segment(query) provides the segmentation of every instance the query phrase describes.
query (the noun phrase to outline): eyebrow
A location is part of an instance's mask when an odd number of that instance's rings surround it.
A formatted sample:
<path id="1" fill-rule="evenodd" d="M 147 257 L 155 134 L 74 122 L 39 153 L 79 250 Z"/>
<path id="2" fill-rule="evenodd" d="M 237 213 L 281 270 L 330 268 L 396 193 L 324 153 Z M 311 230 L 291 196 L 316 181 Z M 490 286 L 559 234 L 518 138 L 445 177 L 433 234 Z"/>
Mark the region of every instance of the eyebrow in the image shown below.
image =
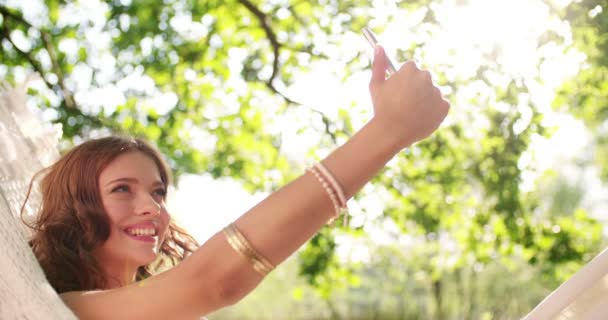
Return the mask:
<path id="1" fill-rule="evenodd" d="M 107 183 L 106 186 L 108 186 L 115 183 L 120 182 L 134 183 L 137 184 L 139 183 L 139 180 L 135 178 L 125 177 L 121 178 L 115 179 Z M 161 186 L 165 187 L 165 184 L 162 182 L 158 180 L 151 185 L 154 186 Z"/>

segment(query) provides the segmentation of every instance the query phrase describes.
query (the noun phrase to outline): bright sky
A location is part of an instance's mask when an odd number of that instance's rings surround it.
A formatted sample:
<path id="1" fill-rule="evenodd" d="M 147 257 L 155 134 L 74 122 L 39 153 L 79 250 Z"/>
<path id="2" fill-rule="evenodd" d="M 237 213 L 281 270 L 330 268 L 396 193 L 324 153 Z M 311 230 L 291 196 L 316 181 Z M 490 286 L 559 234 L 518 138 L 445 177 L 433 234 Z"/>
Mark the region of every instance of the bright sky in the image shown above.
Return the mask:
<path id="1" fill-rule="evenodd" d="M 525 173 L 524 188 L 532 188 L 538 172 L 550 168 L 564 172 L 569 176 L 582 178 L 588 187 L 585 202 L 586 207 L 597 213 L 608 197 L 598 180 L 596 171 L 578 172 L 575 166 L 567 165 L 574 157 L 586 156 L 589 139 L 588 133 L 582 124 L 568 116 L 554 113 L 550 107 L 554 90 L 563 80 L 575 74 L 584 59 L 582 54 L 551 42 L 538 48 L 539 37 L 549 29 L 570 42 L 569 25 L 549 16 L 549 10 L 542 0 L 448 0 L 432 5 L 440 26 L 423 25 L 424 10 L 403 14 L 396 10 L 393 2 L 375 1 L 374 18 L 369 24 L 372 28 L 384 31 L 377 36 L 392 57 L 397 49 L 404 49 L 423 39 L 432 39 L 413 57 L 419 64 L 445 73 L 449 79 L 474 79 L 478 65 L 488 59 L 489 53 L 495 53 L 494 59 L 501 68 L 490 75 L 498 86 L 514 78 L 526 79 L 531 94 L 520 97 L 522 102 L 519 107 L 524 114 L 530 114 L 526 101 L 534 102 L 544 112 L 546 124 L 559 126 L 557 133 L 549 140 L 536 138 L 530 152 L 521 161 L 531 163 L 538 169 Z M 359 126 L 372 115 L 367 88 L 370 71 L 355 73 L 344 84 L 340 79 L 345 67 L 345 62 L 358 53 L 365 52 L 359 64 L 367 66 L 371 57 L 371 49 L 358 30 L 344 30 L 343 44 L 324 48 L 330 60 L 316 63 L 311 72 L 296 75 L 294 85 L 286 90 L 291 97 L 331 116 L 337 114 L 337 108 L 354 102 L 357 107 L 350 110 L 355 125 Z M 264 194 L 249 195 L 237 182 L 230 179 L 213 180 L 207 175 L 186 175 L 181 178 L 178 188 L 170 194 L 169 205 L 175 216 L 202 242 L 263 198 Z M 74 68 L 75 83 L 79 92 L 75 95 L 79 103 L 109 110 L 125 101 L 122 91 L 130 87 L 157 95 L 153 98 L 160 112 L 169 110 L 176 102 L 176 96 L 159 94 L 150 79 L 136 75 L 115 85 L 93 89 L 80 84 L 89 82 L 91 71 L 84 66 Z M 314 131 L 295 132 L 293 128 L 304 127 L 293 124 L 303 119 L 296 113 L 287 114 L 289 126 L 276 129 L 282 132 L 286 155 L 303 163 L 309 162 L 305 155 L 309 148 L 318 145 L 318 134 Z M 479 107 L 468 104 L 472 96 L 486 97 L 489 103 L 493 102 L 494 90 L 477 81 L 470 81 L 467 86 L 459 88 L 453 96 L 453 108 L 447 121 L 456 121 L 464 116 L 466 111 Z M 100 25 L 104 18 L 104 10 L 99 0 L 81 0 L 78 6 L 72 5 L 61 21 L 66 24 L 75 19 L 86 19 Z M 373 194 L 351 208 L 356 216 L 353 223 L 360 224 L 365 217 L 357 216 L 363 207 L 375 217 L 382 213 L 382 194 Z M 29 8 L 23 11 L 30 21 L 44 21 L 46 15 L 38 9 L 39 0 L 6 0 L 9 4 Z M 386 241 L 385 231 L 395 227 L 388 222 L 368 226 L 372 238 L 380 242 Z M 110 38 L 94 27 L 89 36 L 99 48 L 110 47 Z M 114 57 L 104 53 L 91 58 L 111 72 L 115 62 Z M 210 137 L 200 132 L 196 143 L 202 148 L 213 148 Z M 470 125 L 471 134 L 488 124 L 480 119 Z M 76 45 L 67 41 L 60 44 L 60 50 L 70 52 Z M 183 19 L 174 22 L 176 28 L 188 29 L 189 20 Z M 27 49 L 27 40 L 17 34 L 14 40 Z M 552 0 L 556 6 L 566 6 L 572 0 Z M 241 52 L 235 50 L 230 53 L 236 60 L 226 62 L 233 65 Z M 537 66 L 541 59 L 545 59 L 539 70 Z M 493 103 L 498 109 L 502 105 Z M 43 87 L 40 82 L 34 86 Z"/>

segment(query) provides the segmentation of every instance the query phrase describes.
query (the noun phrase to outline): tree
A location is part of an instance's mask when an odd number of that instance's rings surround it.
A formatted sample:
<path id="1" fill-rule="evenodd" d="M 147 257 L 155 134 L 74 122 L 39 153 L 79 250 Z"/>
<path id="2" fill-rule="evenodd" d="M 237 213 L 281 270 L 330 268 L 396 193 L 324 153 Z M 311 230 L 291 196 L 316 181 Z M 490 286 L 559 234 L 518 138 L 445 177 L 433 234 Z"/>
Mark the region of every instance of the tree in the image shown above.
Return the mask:
<path id="1" fill-rule="evenodd" d="M 571 81 L 564 84 L 558 97 L 555 102 L 555 107 L 566 110 L 584 121 L 594 134 L 595 146 L 595 162 L 601 169 L 601 175 L 603 179 L 608 178 L 608 141 L 605 137 L 605 124 L 608 117 L 608 58 L 604 55 L 608 47 L 608 41 L 605 36 L 608 32 L 608 2 L 600 0 L 586 0 L 576 2 L 569 6 L 562 14 L 572 24 L 574 46 L 586 55 L 581 70 Z"/>
<path id="2" fill-rule="evenodd" d="M 332 59 L 326 52 L 335 52 L 346 36 L 374 20 L 370 2 L 361 0 L 277 1 L 218 1 L 170 0 L 161 2 L 146 0 L 118 0 L 95 3 L 92 9 L 77 1 L 46 0 L 38 13 L 0 0 L 1 43 L 0 74 L 10 81 L 20 81 L 24 72 L 39 72 L 45 86 L 29 92 L 40 110 L 54 122 L 62 124 L 65 145 L 111 131 L 143 136 L 154 142 L 168 158 L 175 174 L 210 172 L 214 177 L 227 176 L 241 181 L 249 190 L 273 190 L 298 174 L 298 163 L 289 160 L 283 153 L 281 131 L 276 124 L 292 118 L 295 111 L 306 120 L 299 130 L 316 130 L 321 138 L 311 156 L 316 158 L 351 134 L 355 125 L 352 114 L 359 106 L 344 102 L 336 115 L 329 115 L 288 95 L 288 89 L 294 78 L 318 62 Z M 522 164 L 533 137 L 549 135 L 543 126 L 541 106 L 528 98 L 535 94 L 530 85 L 542 82 L 538 70 L 544 58 L 536 62 L 536 73 L 529 75 L 513 74 L 499 62 L 505 49 L 497 45 L 481 49 L 473 72 L 462 76 L 456 70 L 459 53 L 450 51 L 445 62 L 424 65 L 434 71 L 449 100 L 457 104 L 455 118 L 431 138 L 402 152 L 357 198 L 362 199 L 373 193 L 382 193 L 386 208 L 382 217 L 366 224 L 390 222 L 396 224 L 400 236 L 405 234 L 419 240 L 428 262 L 416 264 L 427 276 L 432 313 L 437 318 L 448 317 L 452 308 L 444 298 L 452 286 L 451 277 L 480 265 L 509 264 L 518 259 L 540 266 L 552 286 L 569 275 L 583 262 L 599 240 L 599 224 L 579 209 L 575 216 L 554 216 L 538 211 L 540 192 L 521 190 L 522 176 L 529 168 Z M 335 232 L 325 228 L 299 255 L 300 272 L 329 303 L 337 286 L 352 287 L 357 283 L 358 266 L 345 266 L 336 256 Z M 399 3 L 383 23 L 387 25 L 407 14 L 419 20 L 417 41 L 399 47 L 398 57 L 424 59 L 436 35 L 446 28 L 439 9 L 443 2 L 420 0 Z M 355 52 L 341 61 L 344 79 L 367 67 Z M 537 37 L 535 44 L 539 48 L 550 42 L 565 43 L 564 37 L 549 30 Z M 365 237 L 364 225 L 340 230 L 352 238 Z M 86 97 L 97 94 L 115 97 L 103 103 Z M 340 316 L 340 309 L 329 306 L 334 318 Z"/>

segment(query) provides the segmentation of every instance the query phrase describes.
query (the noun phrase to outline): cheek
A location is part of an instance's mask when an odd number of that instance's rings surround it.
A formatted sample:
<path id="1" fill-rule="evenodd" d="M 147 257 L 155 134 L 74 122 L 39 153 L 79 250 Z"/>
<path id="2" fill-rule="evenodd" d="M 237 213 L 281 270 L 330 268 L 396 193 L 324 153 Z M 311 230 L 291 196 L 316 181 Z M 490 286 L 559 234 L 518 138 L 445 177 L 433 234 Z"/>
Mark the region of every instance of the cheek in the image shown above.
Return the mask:
<path id="1" fill-rule="evenodd" d="M 163 235 L 161 241 L 162 243 L 166 237 L 169 230 L 169 224 L 171 220 L 171 218 L 169 214 L 168 214 L 166 210 L 163 210 L 160 217 L 161 228 L 162 228 L 161 234 Z"/>
<path id="2" fill-rule="evenodd" d="M 129 213 L 132 211 L 129 204 L 123 202 L 113 201 L 104 202 L 104 209 L 110 220 L 114 224 L 120 224 L 121 221 L 129 217 Z"/>

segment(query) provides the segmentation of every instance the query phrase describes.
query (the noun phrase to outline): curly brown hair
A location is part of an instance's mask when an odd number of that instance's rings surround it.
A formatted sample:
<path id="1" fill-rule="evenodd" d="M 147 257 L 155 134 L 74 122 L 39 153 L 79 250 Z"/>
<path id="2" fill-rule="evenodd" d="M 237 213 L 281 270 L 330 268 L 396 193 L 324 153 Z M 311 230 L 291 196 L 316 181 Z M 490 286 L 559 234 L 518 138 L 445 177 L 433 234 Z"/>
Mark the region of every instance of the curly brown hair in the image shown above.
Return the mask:
<path id="1" fill-rule="evenodd" d="M 31 181 L 21 212 L 21 217 L 24 223 L 34 231 L 29 243 L 49 282 L 58 293 L 73 291 L 105 289 L 108 282 L 92 252 L 109 238 L 110 231 L 110 221 L 103 207 L 98 186 L 98 179 L 103 169 L 118 156 L 127 152 L 137 151 L 149 156 L 157 165 L 162 182 L 168 187 L 171 178 L 170 171 L 159 152 L 149 144 L 141 139 L 114 136 L 87 141 L 70 150 L 51 166 L 38 172 Z M 163 269 L 176 265 L 197 249 L 200 244 L 171 218 L 165 238 L 160 246 L 159 255 L 155 262 L 137 269 L 136 281 L 142 280 Z M 32 223 L 26 222 L 23 218 L 24 208 L 30 194 L 33 183 L 39 174 L 45 174 L 40 184 L 42 199 L 40 211 Z"/>

